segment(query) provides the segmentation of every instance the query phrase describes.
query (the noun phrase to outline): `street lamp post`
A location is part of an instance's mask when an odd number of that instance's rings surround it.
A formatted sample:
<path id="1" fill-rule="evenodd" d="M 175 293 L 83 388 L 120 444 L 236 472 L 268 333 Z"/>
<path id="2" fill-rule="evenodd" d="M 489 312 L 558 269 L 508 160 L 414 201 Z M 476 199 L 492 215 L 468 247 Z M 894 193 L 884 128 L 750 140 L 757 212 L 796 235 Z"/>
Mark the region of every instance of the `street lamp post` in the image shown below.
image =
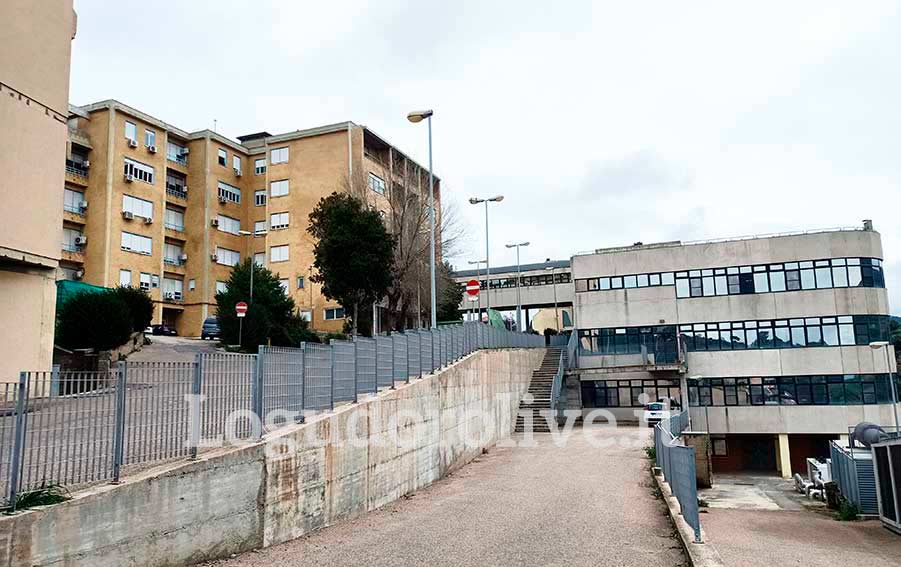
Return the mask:
<path id="1" fill-rule="evenodd" d="M 470 204 L 477 205 L 483 203 L 485 204 L 485 242 L 486 252 L 485 256 L 486 274 L 486 314 L 490 322 L 490 274 L 489 251 L 488 215 L 488 204 L 491 202 L 500 202 L 504 199 L 504 195 L 497 195 L 493 197 L 484 199 L 473 197 L 469 199 Z"/>
<path id="2" fill-rule="evenodd" d="M 560 331 L 559 317 L 557 296 L 556 289 L 556 267 L 552 266 L 546 266 L 545 270 L 550 270 L 552 274 L 552 282 L 554 301 L 555 325 L 558 332 Z M 550 263 L 550 258 L 547 258 L 546 261 Z"/>
<path id="3" fill-rule="evenodd" d="M 516 248 L 517 281 L 516 284 L 517 302 L 516 317 L 517 329 L 520 333 L 525 331 L 522 325 L 522 315 L 520 281 L 520 247 L 529 246 L 530 242 L 526 241 L 526 242 L 507 244 L 506 248 Z"/>
<path id="4" fill-rule="evenodd" d="M 256 266 L 253 252 L 251 251 L 250 277 L 249 290 L 249 299 L 248 303 L 252 305 L 253 299 L 253 294 L 254 274 Z M 255 231 L 239 230 L 237 235 L 244 237 L 249 237 L 253 238 L 266 236 L 268 232 L 266 231 Z M 242 346 L 243 318 L 239 319 L 239 346 Z"/>
<path id="5" fill-rule="evenodd" d="M 477 281 L 481 282 L 480 277 L 480 265 L 487 262 L 484 260 L 475 260 L 467 262 L 471 265 L 476 265 Z M 478 313 L 478 320 L 481 321 L 481 289 L 477 297 Z"/>
<path id="6" fill-rule="evenodd" d="M 875 341 L 868 344 L 872 350 L 884 349 L 885 354 L 886 368 L 891 387 L 892 402 L 895 425 L 895 430 L 896 436 L 900 434 L 899 427 L 898 402 L 895 380 L 892 372 L 891 371 L 889 347 L 890 343 L 887 341 Z"/>
<path id="7" fill-rule="evenodd" d="M 411 111 L 407 116 L 408 120 L 413 123 L 421 122 L 423 119 L 427 119 L 428 125 L 429 181 L 430 241 L 430 273 L 431 307 L 431 328 L 437 328 L 436 297 L 436 265 L 435 216 L 433 180 L 432 145 L 432 136 L 431 119 L 433 114 L 433 110 Z"/>

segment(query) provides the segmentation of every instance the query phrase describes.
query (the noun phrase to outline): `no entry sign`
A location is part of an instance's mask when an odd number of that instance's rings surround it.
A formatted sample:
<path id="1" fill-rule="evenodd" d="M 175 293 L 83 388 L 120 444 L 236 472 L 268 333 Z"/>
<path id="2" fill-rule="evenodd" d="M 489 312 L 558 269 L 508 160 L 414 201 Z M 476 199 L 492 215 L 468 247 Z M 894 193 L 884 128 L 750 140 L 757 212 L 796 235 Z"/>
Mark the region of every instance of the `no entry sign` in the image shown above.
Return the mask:
<path id="1" fill-rule="evenodd" d="M 242 301 L 235 304 L 235 310 L 238 318 L 244 317 L 246 313 L 248 308 L 247 303 Z"/>
<path id="2" fill-rule="evenodd" d="M 480 286 L 478 281 L 474 280 L 469 280 L 466 285 L 466 291 L 469 295 L 474 296 L 478 295 L 480 290 Z"/>

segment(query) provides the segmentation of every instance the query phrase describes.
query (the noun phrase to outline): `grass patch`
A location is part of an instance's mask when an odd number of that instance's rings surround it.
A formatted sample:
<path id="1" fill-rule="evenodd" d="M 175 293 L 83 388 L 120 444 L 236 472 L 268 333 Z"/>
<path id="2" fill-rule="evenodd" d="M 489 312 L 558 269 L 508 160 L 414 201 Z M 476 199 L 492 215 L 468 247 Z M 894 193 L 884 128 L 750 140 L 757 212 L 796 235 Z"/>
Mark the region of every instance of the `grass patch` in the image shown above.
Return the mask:
<path id="1" fill-rule="evenodd" d="M 69 493 L 63 486 L 52 484 L 32 491 L 19 494 L 16 499 L 16 510 L 26 509 L 39 506 L 44 506 L 56 504 L 70 499 Z"/>
<path id="2" fill-rule="evenodd" d="M 859 519 L 860 510 L 856 504 L 852 503 L 845 499 L 842 499 L 839 505 L 839 508 L 835 515 L 835 518 L 840 521 L 855 521 Z"/>
<path id="3" fill-rule="evenodd" d="M 648 446 L 644 448 L 646 458 L 655 462 L 657 457 L 656 450 L 656 446 Z"/>

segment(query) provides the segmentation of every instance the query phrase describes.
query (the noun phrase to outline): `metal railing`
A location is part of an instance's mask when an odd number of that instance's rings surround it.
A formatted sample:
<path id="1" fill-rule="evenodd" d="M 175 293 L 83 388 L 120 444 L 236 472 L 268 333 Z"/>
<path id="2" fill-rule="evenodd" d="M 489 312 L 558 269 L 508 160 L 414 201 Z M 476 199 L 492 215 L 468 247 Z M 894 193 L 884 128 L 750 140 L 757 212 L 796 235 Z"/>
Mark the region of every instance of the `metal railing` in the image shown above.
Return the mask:
<path id="1" fill-rule="evenodd" d="M 567 368 L 578 368 L 578 359 L 580 348 L 577 329 L 573 329 L 566 344 L 567 364 Z"/>
<path id="2" fill-rule="evenodd" d="M 552 388 L 550 400 L 550 410 L 555 417 L 558 423 L 562 423 L 563 413 L 563 408 L 560 399 L 562 392 L 562 386 L 564 370 L 566 365 L 566 350 L 561 350 L 558 361 L 557 369 L 552 382 Z"/>
<path id="3" fill-rule="evenodd" d="M 181 186 L 171 184 L 167 184 L 166 189 L 166 194 L 170 195 L 184 199 L 187 199 L 187 192 L 180 188 Z"/>
<path id="4" fill-rule="evenodd" d="M 695 456 L 695 448 L 679 445 L 677 439 L 661 424 L 657 424 L 654 428 L 654 437 L 656 461 L 657 466 L 662 470 L 664 478 L 669 484 L 680 505 L 680 513 L 688 524 L 694 531 L 696 544 L 701 542 L 701 533 L 697 487 Z"/>
<path id="5" fill-rule="evenodd" d="M 66 159 L 66 172 L 77 176 L 84 177 L 88 177 L 89 168 L 80 163 L 72 160 Z"/>
<path id="6" fill-rule="evenodd" d="M 304 419 L 305 413 L 334 409 L 336 404 L 357 401 L 359 397 L 415 379 L 450 364 L 479 348 L 544 347 L 543 337 L 495 329 L 477 322 L 432 329 L 321 344 L 301 343 L 298 348 L 261 346 L 256 354 L 201 353 L 191 362 L 121 362 L 108 372 L 22 372 L 17 384 L 0 384 L 4 404 L 0 416 L 0 503 L 14 507 L 19 494 L 56 485 L 72 487 L 100 481 L 118 481 L 124 469 L 177 458 L 196 457 L 201 448 L 260 438 L 266 431 Z"/>

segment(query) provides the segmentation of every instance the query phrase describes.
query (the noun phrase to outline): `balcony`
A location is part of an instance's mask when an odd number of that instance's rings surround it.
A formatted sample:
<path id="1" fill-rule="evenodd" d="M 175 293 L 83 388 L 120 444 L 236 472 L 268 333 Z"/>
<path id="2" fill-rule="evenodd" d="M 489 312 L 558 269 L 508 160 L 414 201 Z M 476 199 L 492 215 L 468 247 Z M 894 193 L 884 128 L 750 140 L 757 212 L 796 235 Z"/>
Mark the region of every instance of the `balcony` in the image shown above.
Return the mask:
<path id="1" fill-rule="evenodd" d="M 183 186 L 172 184 L 167 183 L 166 188 L 166 192 L 168 196 L 174 197 L 179 199 L 186 200 L 187 198 L 187 192 Z"/>
<path id="2" fill-rule="evenodd" d="M 64 243 L 61 248 L 62 248 L 61 260 L 82 264 L 84 263 L 84 252 L 82 247 L 75 245 Z"/>
<path id="3" fill-rule="evenodd" d="M 170 304 L 181 304 L 183 300 L 182 292 L 176 291 L 171 291 L 169 292 L 163 292 L 162 297 L 164 302 Z"/>
<path id="4" fill-rule="evenodd" d="M 66 176 L 65 174 L 66 181 L 72 183 L 83 186 L 87 186 L 88 178 L 89 168 L 82 163 L 67 159 L 65 168 Z"/>
<path id="5" fill-rule="evenodd" d="M 169 238 L 182 241 L 186 241 L 185 227 L 182 225 L 178 225 L 171 223 L 164 223 L 166 235 L 167 238 Z"/>
<path id="6" fill-rule="evenodd" d="M 164 257 L 164 272 L 182 275 L 186 274 L 185 273 L 185 266 L 186 262 L 181 260 L 177 258 L 172 258 Z"/>
<path id="7" fill-rule="evenodd" d="M 64 205 L 64 220 L 73 223 L 83 225 L 86 223 L 85 214 L 85 210 L 80 207 L 77 207 L 68 205 Z"/>
<path id="8" fill-rule="evenodd" d="M 188 159 L 187 154 L 181 153 L 174 154 L 172 153 L 167 153 L 167 160 L 182 166 L 188 166 Z"/>

